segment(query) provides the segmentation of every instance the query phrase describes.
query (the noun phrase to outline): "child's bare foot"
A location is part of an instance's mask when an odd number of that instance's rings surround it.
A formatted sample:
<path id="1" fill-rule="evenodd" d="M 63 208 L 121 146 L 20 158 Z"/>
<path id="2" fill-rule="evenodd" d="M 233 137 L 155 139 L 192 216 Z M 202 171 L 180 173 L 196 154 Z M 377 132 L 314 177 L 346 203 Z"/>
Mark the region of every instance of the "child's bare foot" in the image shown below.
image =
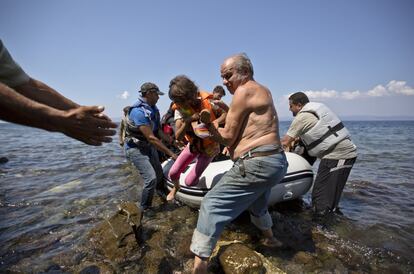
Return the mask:
<path id="1" fill-rule="evenodd" d="M 175 198 L 176 193 L 177 193 L 180 188 L 179 184 L 178 182 L 174 182 L 174 186 L 169 193 L 166 198 L 167 201 L 173 201 Z"/>
<path id="2" fill-rule="evenodd" d="M 205 109 L 200 112 L 200 120 L 202 123 L 209 124 L 211 121 L 211 114 L 209 110 Z"/>
<path id="3" fill-rule="evenodd" d="M 261 240 L 261 244 L 267 247 L 273 248 L 280 247 L 283 245 L 282 242 L 281 242 L 274 237 L 268 238 L 270 237 L 266 237 Z"/>

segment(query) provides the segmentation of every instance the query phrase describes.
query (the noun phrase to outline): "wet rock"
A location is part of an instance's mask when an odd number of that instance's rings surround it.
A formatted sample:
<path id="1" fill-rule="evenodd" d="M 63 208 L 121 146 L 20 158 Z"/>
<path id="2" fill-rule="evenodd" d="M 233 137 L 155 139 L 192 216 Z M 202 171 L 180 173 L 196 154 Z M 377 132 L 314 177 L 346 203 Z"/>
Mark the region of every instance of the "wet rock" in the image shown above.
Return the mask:
<path id="1" fill-rule="evenodd" d="M 94 265 L 86 267 L 79 272 L 79 274 L 100 274 L 100 270 L 98 266 Z"/>
<path id="2" fill-rule="evenodd" d="M 347 270 L 342 263 L 342 262 L 334 257 L 328 257 L 323 260 L 323 264 L 324 268 L 334 272 L 337 273 L 346 273 L 347 271 Z"/>
<path id="3" fill-rule="evenodd" d="M 228 246 L 224 250 L 219 257 L 219 260 L 223 269 L 225 273 L 231 274 L 248 273 L 264 273 L 265 271 L 261 258 L 251 249 L 241 244 L 236 243 Z"/>
<path id="4" fill-rule="evenodd" d="M 139 254 L 138 249 L 139 245 L 140 221 L 141 212 L 134 203 L 128 202 L 124 202 L 118 206 L 118 212 L 108 219 L 104 221 L 99 225 L 91 230 L 88 237 L 93 249 L 95 249 L 99 254 L 103 254 L 106 258 L 115 263 L 120 264 L 138 259 Z"/>
<path id="5" fill-rule="evenodd" d="M 45 272 L 38 272 L 41 274 L 65 274 L 69 272 L 65 272 L 59 265 L 55 264 L 54 264 L 52 265 L 51 265 L 47 268 Z"/>
<path id="6" fill-rule="evenodd" d="M 0 164 L 4 164 L 8 162 L 9 161 L 8 158 L 4 157 L 0 157 Z"/>
<path id="7" fill-rule="evenodd" d="M 92 263 L 94 264 L 89 263 L 85 263 L 84 265 L 78 273 L 81 274 L 113 274 L 117 272 L 109 265 L 104 263 Z"/>
<path id="8" fill-rule="evenodd" d="M 314 259 L 312 255 L 306 252 L 300 251 L 296 253 L 293 259 L 296 263 L 304 264 L 308 264 L 310 262 Z"/>
<path id="9" fill-rule="evenodd" d="M 302 266 L 294 263 L 288 263 L 285 267 L 286 272 L 289 273 L 305 273 L 305 272 Z"/>
<path id="10" fill-rule="evenodd" d="M 218 242 L 217 246 L 213 252 L 211 259 L 212 264 L 214 264 L 214 261 L 218 260 L 224 273 L 228 274 L 251 273 L 284 273 L 281 269 L 277 268 L 274 264 L 267 260 L 262 254 L 258 253 L 246 246 L 239 242 L 234 241 L 232 242 Z M 214 265 L 208 268 L 213 271 Z"/>
<path id="11" fill-rule="evenodd" d="M 153 208 L 157 215 L 153 218 L 143 218 L 143 240 L 145 243 L 145 251 L 140 261 L 146 273 L 178 273 L 183 270 L 185 260 L 194 258 L 194 254 L 189 249 L 190 244 L 197 217 L 191 209 L 187 207 L 177 207 L 176 205 L 166 204 Z M 191 272 L 183 272 L 185 273 L 192 273 Z"/>
<path id="12" fill-rule="evenodd" d="M 194 256 L 195 255 L 191 252 L 190 248 L 192 237 L 192 235 L 190 234 L 186 237 L 180 237 L 180 239 L 177 243 L 175 247 L 175 256 L 181 258 L 190 258 Z"/>
<path id="13" fill-rule="evenodd" d="M 155 248 L 157 246 L 165 246 L 166 236 L 165 232 L 159 231 L 153 231 L 150 238 L 145 241 L 146 245 L 149 247 L 147 251 L 141 260 L 142 264 L 145 266 L 147 273 L 158 273 L 162 270 L 160 266 L 163 259 L 169 256 L 167 249 Z M 166 266 L 166 262 L 164 261 L 164 267 Z M 148 231 L 145 233 L 149 233 Z"/>
<path id="14" fill-rule="evenodd" d="M 132 227 L 139 227 L 141 224 L 141 214 L 140 210 L 136 205 L 135 203 L 131 202 L 122 202 L 122 203 L 118 205 L 118 213 L 125 215 L 126 215 L 126 222 Z"/>

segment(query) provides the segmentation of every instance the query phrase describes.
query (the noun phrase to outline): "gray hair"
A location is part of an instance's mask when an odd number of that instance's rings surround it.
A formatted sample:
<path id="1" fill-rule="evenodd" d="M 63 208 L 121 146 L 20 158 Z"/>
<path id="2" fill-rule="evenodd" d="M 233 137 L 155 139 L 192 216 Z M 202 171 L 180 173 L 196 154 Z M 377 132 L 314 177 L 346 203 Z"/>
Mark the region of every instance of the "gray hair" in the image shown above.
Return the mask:
<path id="1" fill-rule="evenodd" d="M 253 77 L 254 72 L 253 67 L 253 66 L 250 59 L 249 58 L 246 53 L 240 53 L 231 57 L 233 61 L 234 67 L 237 72 L 243 75 L 247 75 Z"/>

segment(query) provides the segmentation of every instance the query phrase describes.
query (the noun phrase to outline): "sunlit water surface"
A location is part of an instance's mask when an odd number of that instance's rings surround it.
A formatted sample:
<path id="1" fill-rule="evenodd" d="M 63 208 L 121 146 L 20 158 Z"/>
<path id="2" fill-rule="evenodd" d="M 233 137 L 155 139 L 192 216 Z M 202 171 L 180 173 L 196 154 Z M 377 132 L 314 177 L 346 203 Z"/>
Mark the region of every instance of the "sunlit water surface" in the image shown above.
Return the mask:
<path id="1" fill-rule="evenodd" d="M 114 213 L 117 204 L 123 200 L 137 201 L 141 186 L 136 184 L 138 175 L 126 161 L 123 152 L 116 142 L 99 147 L 91 147 L 70 139 L 60 134 L 53 134 L 40 130 L 9 124 L 0 124 L 0 157 L 6 157 L 10 161 L 0 165 L 0 270 L 6 270 L 17 265 L 28 265 L 45 270 L 55 256 L 74 248 L 82 242 L 90 229 L 106 217 Z M 335 233 L 369 252 L 385 253 L 392 257 L 403 258 L 411 264 L 414 257 L 414 125 L 413 121 L 351 121 L 345 122 L 357 146 L 359 155 L 343 194 L 341 207 L 346 219 L 336 229 Z M 282 135 L 286 132 L 289 122 L 282 122 L 280 129 Z M 310 200 L 308 193 L 303 199 L 309 204 Z"/>

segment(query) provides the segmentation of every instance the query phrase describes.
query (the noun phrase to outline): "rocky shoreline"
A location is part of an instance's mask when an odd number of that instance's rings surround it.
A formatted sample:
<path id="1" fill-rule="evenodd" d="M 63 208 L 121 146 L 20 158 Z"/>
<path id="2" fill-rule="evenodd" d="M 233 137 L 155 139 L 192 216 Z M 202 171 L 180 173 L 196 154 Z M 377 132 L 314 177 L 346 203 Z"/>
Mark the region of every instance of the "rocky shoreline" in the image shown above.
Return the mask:
<path id="1" fill-rule="evenodd" d="M 353 245 L 349 240 L 343 239 L 328 227 L 321 227 L 313 222 L 302 201 L 294 201 L 287 204 L 281 204 L 270 211 L 275 224 L 273 229 L 276 235 L 283 243 L 283 247 L 273 249 L 260 245 L 258 230 L 249 221 L 247 214 L 241 216 L 225 230 L 209 262 L 209 273 L 359 273 L 401 273 L 401 264 L 405 264 L 410 269 L 410 261 L 394 261 L 386 254 L 379 254 L 375 251 Z M 57 258 L 57 264 L 48 269 L 66 272 L 81 273 L 191 273 L 193 262 L 193 255 L 189 249 L 192 233 L 197 221 L 197 211 L 186 206 L 167 204 L 157 197 L 154 209 L 141 220 L 138 208 L 131 202 L 124 202 L 115 211 L 114 215 L 103 221 L 89 232 L 86 240 L 77 249 Z M 342 220 L 334 220 L 332 226 L 337 222 Z M 300 213 L 294 213 L 298 208 Z"/>

